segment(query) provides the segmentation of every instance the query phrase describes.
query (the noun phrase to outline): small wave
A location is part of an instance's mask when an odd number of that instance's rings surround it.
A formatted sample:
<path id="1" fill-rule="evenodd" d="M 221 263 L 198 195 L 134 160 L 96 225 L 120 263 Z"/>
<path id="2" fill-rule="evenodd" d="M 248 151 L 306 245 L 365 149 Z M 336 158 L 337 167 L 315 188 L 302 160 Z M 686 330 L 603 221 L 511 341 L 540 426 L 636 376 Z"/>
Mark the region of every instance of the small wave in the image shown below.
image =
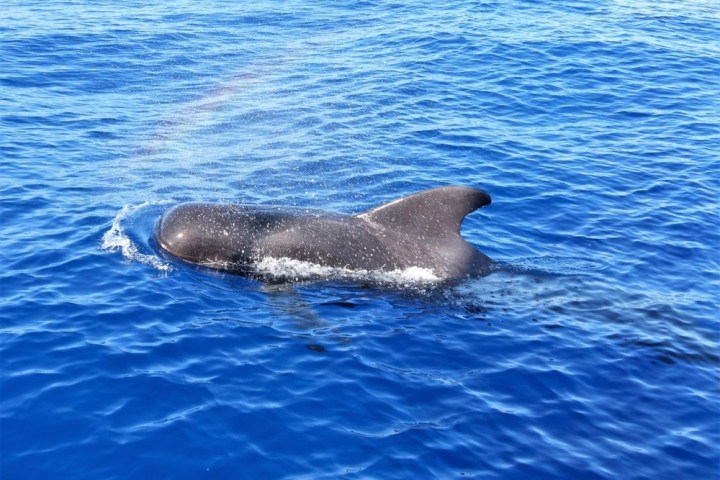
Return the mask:
<path id="1" fill-rule="evenodd" d="M 173 269 L 170 264 L 162 261 L 157 256 L 146 254 L 141 252 L 138 246 L 130 237 L 123 228 L 123 223 L 131 214 L 149 206 L 158 204 L 158 202 L 147 201 L 137 205 L 125 205 L 115 217 L 109 230 L 103 235 L 101 248 L 106 251 L 111 252 L 121 252 L 124 258 L 130 261 L 135 261 L 152 267 L 162 272 L 168 272 Z"/>
<path id="2" fill-rule="evenodd" d="M 378 271 L 362 269 L 353 269 L 342 267 L 331 267 L 284 257 L 279 258 L 265 257 L 254 265 L 255 272 L 268 277 L 293 281 L 327 279 L 341 279 L 355 281 L 360 281 L 408 287 L 433 284 L 442 281 L 431 269 L 417 267 L 411 267 L 404 269 L 398 269 L 390 271 Z"/>

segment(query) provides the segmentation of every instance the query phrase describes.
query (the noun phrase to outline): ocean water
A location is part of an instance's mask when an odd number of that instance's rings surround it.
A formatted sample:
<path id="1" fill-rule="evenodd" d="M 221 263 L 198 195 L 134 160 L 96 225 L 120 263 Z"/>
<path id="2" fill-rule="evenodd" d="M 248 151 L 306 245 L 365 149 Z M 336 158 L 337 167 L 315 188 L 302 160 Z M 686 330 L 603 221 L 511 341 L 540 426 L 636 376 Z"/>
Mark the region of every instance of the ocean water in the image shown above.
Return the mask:
<path id="1" fill-rule="evenodd" d="M 0 479 L 474 478 L 487 479 L 710 479 L 720 472 L 720 358 L 718 321 L 720 105 L 720 13 L 716 0 L 596 1 L 304 2 L 143 2 L 6 0 L 0 12 Z M 493 205 L 467 216 L 463 236 L 502 265 L 487 276 L 442 286 L 411 275 L 380 282 L 296 265 L 281 265 L 299 280 L 283 284 L 197 269 L 163 255 L 153 241 L 153 227 L 164 210 L 182 201 L 215 201 L 317 208 L 351 214 L 426 188 L 454 184 L 481 187 L 493 195 Z"/>

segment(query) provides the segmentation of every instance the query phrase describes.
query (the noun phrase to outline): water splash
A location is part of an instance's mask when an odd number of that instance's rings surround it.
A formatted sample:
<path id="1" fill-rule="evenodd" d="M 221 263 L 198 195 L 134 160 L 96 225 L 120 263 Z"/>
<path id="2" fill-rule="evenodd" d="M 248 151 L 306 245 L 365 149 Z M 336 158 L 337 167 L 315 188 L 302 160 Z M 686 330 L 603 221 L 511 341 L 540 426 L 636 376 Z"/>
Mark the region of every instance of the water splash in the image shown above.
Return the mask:
<path id="1" fill-rule="evenodd" d="M 279 258 L 265 257 L 254 265 L 254 269 L 258 274 L 272 278 L 294 281 L 335 279 L 368 282 L 402 287 L 425 286 L 437 283 L 442 280 L 431 269 L 416 267 L 386 271 L 359 269 L 353 269 L 342 267 L 331 267 L 284 257 Z"/>
<path id="2" fill-rule="evenodd" d="M 102 240 L 101 249 L 110 252 L 121 252 L 122 256 L 127 260 L 141 263 L 152 267 L 161 272 L 166 273 L 173 270 L 173 267 L 156 256 L 141 252 L 138 245 L 126 232 L 123 226 L 124 221 L 128 219 L 133 214 L 149 206 L 162 204 L 168 202 L 147 201 L 137 205 L 125 205 L 117 214 L 114 219 L 109 230 L 103 235 Z"/>

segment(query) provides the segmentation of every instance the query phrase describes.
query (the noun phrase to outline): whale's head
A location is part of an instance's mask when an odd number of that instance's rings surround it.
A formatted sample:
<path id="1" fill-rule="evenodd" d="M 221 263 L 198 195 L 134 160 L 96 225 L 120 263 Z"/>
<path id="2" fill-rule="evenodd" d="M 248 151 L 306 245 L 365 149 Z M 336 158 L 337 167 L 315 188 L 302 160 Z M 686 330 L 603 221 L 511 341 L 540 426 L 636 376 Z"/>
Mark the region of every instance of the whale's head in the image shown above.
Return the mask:
<path id="1" fill-rule="evenodd" d="M 214 267 L 241 265 L 248 262 L 252 253 L 254 234 L 253 218 L 240 206 L 197 203 L 187 203 L 176 206 L 165 212 L 157 223 L 155 235 L 157 242 L 163 249 L 182 260 Z"/>

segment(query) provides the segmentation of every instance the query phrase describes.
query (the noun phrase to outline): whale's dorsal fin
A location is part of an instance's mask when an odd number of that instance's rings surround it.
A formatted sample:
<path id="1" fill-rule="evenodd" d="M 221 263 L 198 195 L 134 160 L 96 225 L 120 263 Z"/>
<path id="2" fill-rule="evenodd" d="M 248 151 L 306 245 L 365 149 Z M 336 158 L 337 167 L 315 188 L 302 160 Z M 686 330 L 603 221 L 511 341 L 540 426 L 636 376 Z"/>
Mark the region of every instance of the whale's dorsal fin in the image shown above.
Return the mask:
<path id="1" fill-rule="evenodd" d="M 461 224 L 465 216 L 475 210 L 491 203 L 491 198 L 485 191 L 468 187 L 450 186 L 428 190 L 387 203 L 356 216 L 357 217 L 378 225 L 396 230 L 400 230 L 420 234 L 440 236 L 455 235 L 459 234 Z"/>

